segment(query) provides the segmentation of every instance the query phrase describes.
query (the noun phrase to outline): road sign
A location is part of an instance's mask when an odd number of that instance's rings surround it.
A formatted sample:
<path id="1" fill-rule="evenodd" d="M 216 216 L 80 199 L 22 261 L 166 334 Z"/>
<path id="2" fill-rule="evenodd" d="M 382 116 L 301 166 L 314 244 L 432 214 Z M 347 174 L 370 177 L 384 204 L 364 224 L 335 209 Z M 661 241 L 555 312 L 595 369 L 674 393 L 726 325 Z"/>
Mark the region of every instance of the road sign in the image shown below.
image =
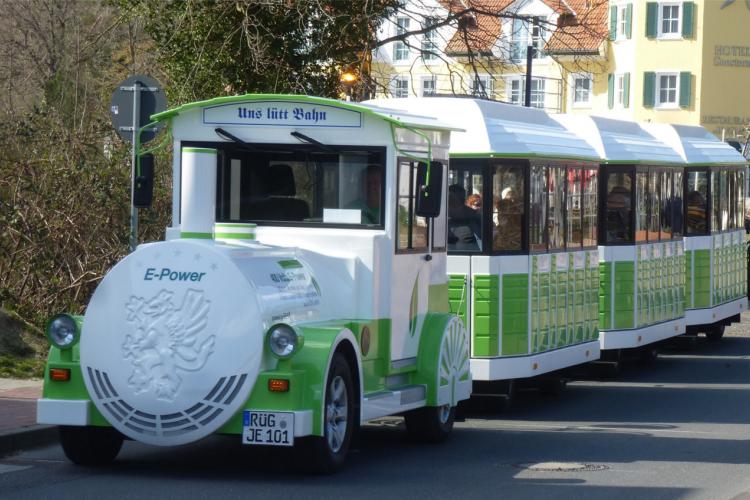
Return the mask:
<path id="1" fill-rule="evenodd" d="M 110 113 L 113 125 L 119 136 L 125 141 L 132 142 L 133 138 L 132 133 L 134 125 L 134 114 L 137 114 L 137 126 L 142 126 L 149 123 L 151 115 L 165 110 L 167 106 L 166 95 L 161 85 L 153 78 L 143 75 L 135 75 L 126 79 L 118 85 L 112 96 L 110 107 Z M 140 143 L 145 143 L 153 139 L 164 124 L 160 123 L 152 129 L 146 130 L 141 134 Z M 134 99 L 134 93 L 139 95 Z M 134 112 L 137 106 L 138 111 Z"/>

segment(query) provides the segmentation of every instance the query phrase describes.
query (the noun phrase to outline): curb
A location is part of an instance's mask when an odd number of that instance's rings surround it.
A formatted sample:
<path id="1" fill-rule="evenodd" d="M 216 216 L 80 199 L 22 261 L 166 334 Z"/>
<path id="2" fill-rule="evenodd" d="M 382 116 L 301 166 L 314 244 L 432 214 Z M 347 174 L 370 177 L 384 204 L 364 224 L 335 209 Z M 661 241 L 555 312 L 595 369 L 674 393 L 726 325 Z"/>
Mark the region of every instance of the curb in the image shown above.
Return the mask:
<path id="1" fill-rule="evenodd" d="M 59 441 L 59 436 L 57 426 L 43 425 L 33 425 L 28 427 L 4 431 L 0 431 L 0 457 L 4 457 L 13 453 L 32 448 L 40 447 L 49 445 Z"/>

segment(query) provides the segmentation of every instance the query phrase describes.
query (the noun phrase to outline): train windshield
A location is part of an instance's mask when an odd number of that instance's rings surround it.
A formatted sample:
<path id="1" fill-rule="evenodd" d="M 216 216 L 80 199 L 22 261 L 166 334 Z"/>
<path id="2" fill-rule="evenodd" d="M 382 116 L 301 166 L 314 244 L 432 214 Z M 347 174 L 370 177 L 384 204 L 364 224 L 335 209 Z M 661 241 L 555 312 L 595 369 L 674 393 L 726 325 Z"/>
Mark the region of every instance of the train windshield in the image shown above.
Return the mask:
<path id="1" fill-rule="evenodd" d="M 217 202 L 217 220 L 224 222 L 248 221 L 263 224 L 343 225 L 365 227 L 383 227 L 384 222 L 385 152 L 383 148 L 338 148 L 334 151 L 320 151 L 305 147 L 277 146 L 260 146 L 254 152 L 232 147 L 220 151 Z"/>

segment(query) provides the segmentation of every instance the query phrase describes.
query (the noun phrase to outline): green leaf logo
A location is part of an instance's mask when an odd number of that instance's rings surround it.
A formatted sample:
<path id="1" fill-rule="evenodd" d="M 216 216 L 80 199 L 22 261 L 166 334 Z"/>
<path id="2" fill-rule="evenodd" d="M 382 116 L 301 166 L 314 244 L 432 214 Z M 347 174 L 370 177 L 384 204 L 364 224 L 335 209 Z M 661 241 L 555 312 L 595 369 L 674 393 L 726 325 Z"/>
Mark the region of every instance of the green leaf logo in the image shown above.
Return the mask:
<path id="1" fill-rule="evenodd" d="M 418 273 L 414 283 L 413 289 L 411 297 L 409 316 L 410 318 L 410 336 L 414 336 L 416 334 L 417 322 L 417 317 L 419 309 L 419 298 L 418 289 L 419 277 L 419 273 Z"/>

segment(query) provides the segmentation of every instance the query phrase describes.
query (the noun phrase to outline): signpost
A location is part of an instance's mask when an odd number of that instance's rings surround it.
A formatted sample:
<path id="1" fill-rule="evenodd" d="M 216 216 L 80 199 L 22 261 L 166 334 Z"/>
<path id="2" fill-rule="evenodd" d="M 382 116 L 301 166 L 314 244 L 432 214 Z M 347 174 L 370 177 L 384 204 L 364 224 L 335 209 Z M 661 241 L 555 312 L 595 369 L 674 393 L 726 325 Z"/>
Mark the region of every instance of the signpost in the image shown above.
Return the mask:
<path id="1" fill-rule="evenodd" d="M 154 114 L 165 110 L 167 105 L 166 96 L 160 84 L 153 78 L 143 75 L 136 75 L 127 78 L 118 85 L 112 96 L 110 109 L 110 113 L 113 125 L 117 133 L 123 140 L 131 142 L 131 194 L 130 227 L 130 252 L 134 251 L 138 243 L 137 233 L 138 229 L 138 210 L 133 202 L 134 198 L 138 146 L 153 139 L 164 125 L 160 123 L 144 130 L 139 139 L 138 131 L 141 126 L 150 123 L 150 116 Z"/>

